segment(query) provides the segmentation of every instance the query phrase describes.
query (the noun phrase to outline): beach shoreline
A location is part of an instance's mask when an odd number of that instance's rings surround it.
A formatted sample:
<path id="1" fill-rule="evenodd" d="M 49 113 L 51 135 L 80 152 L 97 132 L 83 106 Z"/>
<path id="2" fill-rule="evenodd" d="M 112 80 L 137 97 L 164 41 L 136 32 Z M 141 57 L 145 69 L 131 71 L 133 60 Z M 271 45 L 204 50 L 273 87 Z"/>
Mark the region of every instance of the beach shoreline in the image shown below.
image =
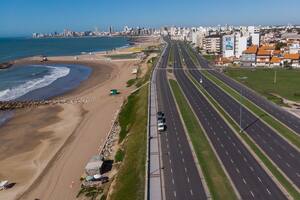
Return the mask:
<path id="1" fill-rule="evenodd" d="M 81 104 L 72 104 L 49 106 L 41 107 L 24 111 L 17 111 L 15 118 L 11 120 L 0 129 L 4 134 L 0 134 L 0 141 L 12 146 L 0 148 L 0 155 L 7 155 L 0 162 L 0 179 L 7 179 L 12 182 L 17 182 L 14 187 L 0 193 L 0 199 L 33 199 L 37 198 L 44 199 L 74 199 L 80 187 L 80 183 L 79 179 L 84 170 L 84 166 L 91 156 L 97 153 L 107 134 L 111 126 L 111 122 L 122 104 L 127 97 L 134 88 L 126 88 L 126 82 L 134 77 L 132 74 L 132 67 L 138 64 L 141 61 L 136 59 L 119 61 L 109 60 L 105 57 L 106 53 L 101 52 L 92 55 L 62 56 L 48 57 L 49 61 L 42 63 L 40 61 L 40 57 L 33 57 L 17 60 L 14 65 L 38 64 L 74 64 L 87 66 L 92 68 L 92 72 L 89 78 L 81 83 L 78 87 L 62 95 L 54 98 L 62 98 L 66 99 L 81 98 L 87 99 L 87 103 Z M 120 90 L 121 94 L 117 96 L 109 96 L 109 89 L 116 88 Z M 28 142 L 29 138 L 33 141 Z M 123 49 L 120 51 L 127 51 Z"/>

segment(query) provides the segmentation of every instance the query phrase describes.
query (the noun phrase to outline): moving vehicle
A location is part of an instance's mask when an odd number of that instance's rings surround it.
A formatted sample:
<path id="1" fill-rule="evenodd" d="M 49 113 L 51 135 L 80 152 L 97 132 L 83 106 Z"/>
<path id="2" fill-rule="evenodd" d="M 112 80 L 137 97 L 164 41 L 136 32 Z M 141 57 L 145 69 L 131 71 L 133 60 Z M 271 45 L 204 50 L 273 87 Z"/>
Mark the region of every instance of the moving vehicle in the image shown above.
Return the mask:
<path id="1" fill-rule="evenodd" d="M 157 119 L 158 131 L 162 132 L 166 130 L 166 123 L 165 116 L 163 112 L 159 111 L 158 113 L 157 111 Z"/>

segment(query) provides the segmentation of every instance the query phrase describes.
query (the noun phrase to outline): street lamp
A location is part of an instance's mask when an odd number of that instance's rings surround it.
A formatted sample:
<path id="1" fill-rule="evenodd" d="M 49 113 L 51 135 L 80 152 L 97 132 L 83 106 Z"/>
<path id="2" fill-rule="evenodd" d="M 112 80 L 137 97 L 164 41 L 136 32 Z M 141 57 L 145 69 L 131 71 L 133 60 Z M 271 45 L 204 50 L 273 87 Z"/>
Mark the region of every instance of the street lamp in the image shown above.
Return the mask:
<path id="1" fill-rule="evenodd" d="M 243 95 L 243 87 L 241 84 L 240 93 L 240 132 L 241 134 L 243 130 L 242 125 L 242 109 L 243 103 L 242 105 Z M 242 81 L 247 79 L 249 77 L 245 77 L 245 76 L 243 77 L 238 77 L 238 79 Z"/>

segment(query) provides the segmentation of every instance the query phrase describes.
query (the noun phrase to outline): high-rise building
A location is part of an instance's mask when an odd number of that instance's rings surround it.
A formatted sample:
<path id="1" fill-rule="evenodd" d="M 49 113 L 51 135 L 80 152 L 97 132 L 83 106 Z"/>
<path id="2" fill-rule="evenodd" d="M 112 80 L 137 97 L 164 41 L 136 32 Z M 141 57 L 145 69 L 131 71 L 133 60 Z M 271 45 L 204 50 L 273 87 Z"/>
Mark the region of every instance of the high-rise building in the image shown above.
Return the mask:
<path id="1" fill-rule="evenodd" d="M 203 50 L 204 49 L 207 53 L 220 54 L 221 52 L 221 36 L 217 35 L 211 35 L 204 38 Z"/>
<path id="2" fill-rule="evenodd" d="M 233 35 L 224 35 L 222 39 L 222 53 L 223 57 L 233 57 L 235 54 L 235 36 Z"/>
<path id="3" fill-rule="evenodd" d="M 247 49 L 249 37 L 248 35 L 242 35 L 241 33 L 237 33 L 235 36 L 235 57 L 240 58 L 245 50 Z"/>

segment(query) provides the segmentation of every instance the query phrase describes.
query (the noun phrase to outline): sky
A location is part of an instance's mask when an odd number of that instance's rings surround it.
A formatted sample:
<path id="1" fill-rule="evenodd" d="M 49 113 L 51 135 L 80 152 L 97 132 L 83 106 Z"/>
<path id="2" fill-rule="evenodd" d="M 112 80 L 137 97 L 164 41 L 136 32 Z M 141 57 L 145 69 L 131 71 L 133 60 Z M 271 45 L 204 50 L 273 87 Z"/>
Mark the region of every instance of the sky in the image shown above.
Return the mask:
<path id="1" fill-rule="evenodd" d="M 117 29 L 121 29 L 124 25 L 133 26 L 158 27 L 166 25 L 187 26 L 191 26 L 222 25 L 226 24 L 235 25 L 265 25 L 300 24 L 300 1 L 298 0 L 0 0 L 0 36 L 15 36 L 30 35 L 34 32 L 40 32 L 44 33 L 57 31 L 61 32 L 66 28 L 76 31 L 91 30 L 97 27 L 104 32 L 111 25 Z"/>

